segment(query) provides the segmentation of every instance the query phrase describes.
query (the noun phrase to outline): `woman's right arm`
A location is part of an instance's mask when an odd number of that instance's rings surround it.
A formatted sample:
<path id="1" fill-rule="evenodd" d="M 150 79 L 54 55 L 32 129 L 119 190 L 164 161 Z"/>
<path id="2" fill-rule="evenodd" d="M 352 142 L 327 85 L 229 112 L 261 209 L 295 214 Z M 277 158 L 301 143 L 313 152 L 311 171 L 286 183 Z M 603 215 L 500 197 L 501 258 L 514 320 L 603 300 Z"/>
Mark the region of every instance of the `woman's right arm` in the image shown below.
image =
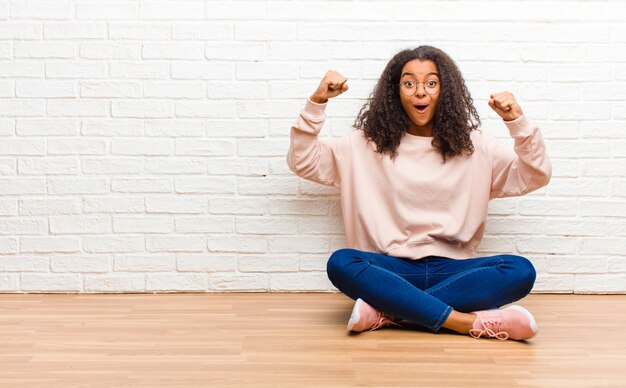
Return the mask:
<path id="1" fill-rule="evenodd" d="M 329 98 L 333 98 L 347 90 L 346 79 L 337 72 L 330 70 L 321 82 L 318 88 L 306 102 L 298 117 L 291 127 L 290 138 L 291 142 L 287 157 L 287 163 L 290 169 L 300 177 L 325 185 L 340 187 L 340 177 L 338 165 L 348 140 L 347 136 L 323 139 L 317 138 L 326 118 L 325 110 Z"/>

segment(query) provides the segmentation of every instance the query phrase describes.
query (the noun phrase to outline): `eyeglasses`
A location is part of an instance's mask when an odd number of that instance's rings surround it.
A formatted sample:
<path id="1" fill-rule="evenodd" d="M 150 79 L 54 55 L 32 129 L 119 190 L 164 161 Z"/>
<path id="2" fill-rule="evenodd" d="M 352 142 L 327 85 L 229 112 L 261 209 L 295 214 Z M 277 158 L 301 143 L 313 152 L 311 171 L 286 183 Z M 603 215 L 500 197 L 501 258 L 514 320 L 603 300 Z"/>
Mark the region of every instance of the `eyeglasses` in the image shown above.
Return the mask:
<path id="1" fill-rule="evenodd" d="M 408 80 L 400 83 L 400 89 L 403 94 L 407 96 L 412 96 L 416 93 L 418 84 L 424 84 L 424 89 L 428 94 L 433 95 L 438 93 L 440 88 L 439 82 L 432 80 L 421 82 L 416 82 Z"/>

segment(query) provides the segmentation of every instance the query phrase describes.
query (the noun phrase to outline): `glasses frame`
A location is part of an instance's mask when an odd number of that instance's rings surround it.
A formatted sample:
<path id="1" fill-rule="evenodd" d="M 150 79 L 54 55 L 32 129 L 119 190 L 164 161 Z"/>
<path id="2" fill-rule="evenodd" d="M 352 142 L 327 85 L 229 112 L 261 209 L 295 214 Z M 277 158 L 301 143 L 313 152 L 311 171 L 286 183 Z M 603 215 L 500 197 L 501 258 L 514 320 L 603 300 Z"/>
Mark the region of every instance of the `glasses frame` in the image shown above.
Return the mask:
<path id="1" fill-rule="evenodd" d="M 440 83 L 439 81 L 431 80 L 427 80 L 429 81 L 424 81 L 420 82 L 412 81 L 410 82 L 414 82 L 416 85 L 415 91 L 413 93 L 409 94 L 404 93 L 403 89 L 402 88 L 403 83 L 408 81 L 403 81 L 398 84 L 400 89 L 400 91 L 403 95 L 408 96 L 414 96 L 418 89 L 417 85 L 420 84 L 424 84 L 428 82 L 433 81 L 437 82 L 437 91 L 434 93 L 430 93 L 426 87 L 425 86 L 423 87 L 425 92 L 430 95 L 435 95 L 439 93 L 441 89 Z"/>

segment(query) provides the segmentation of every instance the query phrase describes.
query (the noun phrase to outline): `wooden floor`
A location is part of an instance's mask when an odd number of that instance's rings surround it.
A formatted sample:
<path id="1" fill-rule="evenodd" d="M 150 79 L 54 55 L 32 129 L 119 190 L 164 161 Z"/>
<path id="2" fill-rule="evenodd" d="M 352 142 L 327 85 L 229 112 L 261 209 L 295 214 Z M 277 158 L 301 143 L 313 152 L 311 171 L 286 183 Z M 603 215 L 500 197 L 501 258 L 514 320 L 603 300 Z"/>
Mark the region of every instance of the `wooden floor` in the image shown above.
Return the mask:
<path id="1" fill-rule="evenodd" d="M 349 334 L 345 328 L 354 301 L 342 294 L 256 293 L 219 293 L 215 294 L 108 294 L 96 295 L 26 294 L 0 294 L 0 387 L 56 387 L 89 386 L 141 387 L 146 386 L 177 387 L 265 386 L 270 387 L 338 387 L 357 386 L 390 387 L 626 387 L 626 295 L 552 295 L 532 294 L 518 303 L 532 311 L 539 324 L 539 336 L 525 342 L 476 339 L 444 330 L 437 334 L 422 329 L 388 327 L 372 332 Z"/>

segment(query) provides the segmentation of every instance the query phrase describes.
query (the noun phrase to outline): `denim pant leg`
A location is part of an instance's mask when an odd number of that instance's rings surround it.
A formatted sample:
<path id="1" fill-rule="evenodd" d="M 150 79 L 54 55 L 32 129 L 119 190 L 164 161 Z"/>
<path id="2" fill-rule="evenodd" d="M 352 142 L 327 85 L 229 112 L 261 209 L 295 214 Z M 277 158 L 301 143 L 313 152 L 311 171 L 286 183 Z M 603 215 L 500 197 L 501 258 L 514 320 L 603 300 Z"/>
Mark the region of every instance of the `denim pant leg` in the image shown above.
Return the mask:
<path id="1" fill-rule="evenodd" d="M 462 312 L 469 312 L 487 309 L 493 309 L 521 299 L 530 293 L 536 278 L 536 272 L 533 265 L 528 259 L 521 256 L 507 254 L 461 260 L 457 260 L 446 258 L 431 258 L 428 265 L 429 275 L 429 285 L 425 292 L 450 305 L 456 310 Z"/>
<path id="2" fill-rule="evenodd" d="M 327 265 L 328 277 L 335 287 L 354 300 L 361 298 L 378 310 L 383 311 L 395 317 L 417 323 L 437 332 L 452 311 L 452 307 L 425 292 L 407 280 L 402 276 L 413 276 L 414 283 L 423 280 L 426 268 L 423 261 L 416 260 L 402 259 L 381 254 L 361 251 L 353 249 L 340 249 L 331 255 Z"/>

